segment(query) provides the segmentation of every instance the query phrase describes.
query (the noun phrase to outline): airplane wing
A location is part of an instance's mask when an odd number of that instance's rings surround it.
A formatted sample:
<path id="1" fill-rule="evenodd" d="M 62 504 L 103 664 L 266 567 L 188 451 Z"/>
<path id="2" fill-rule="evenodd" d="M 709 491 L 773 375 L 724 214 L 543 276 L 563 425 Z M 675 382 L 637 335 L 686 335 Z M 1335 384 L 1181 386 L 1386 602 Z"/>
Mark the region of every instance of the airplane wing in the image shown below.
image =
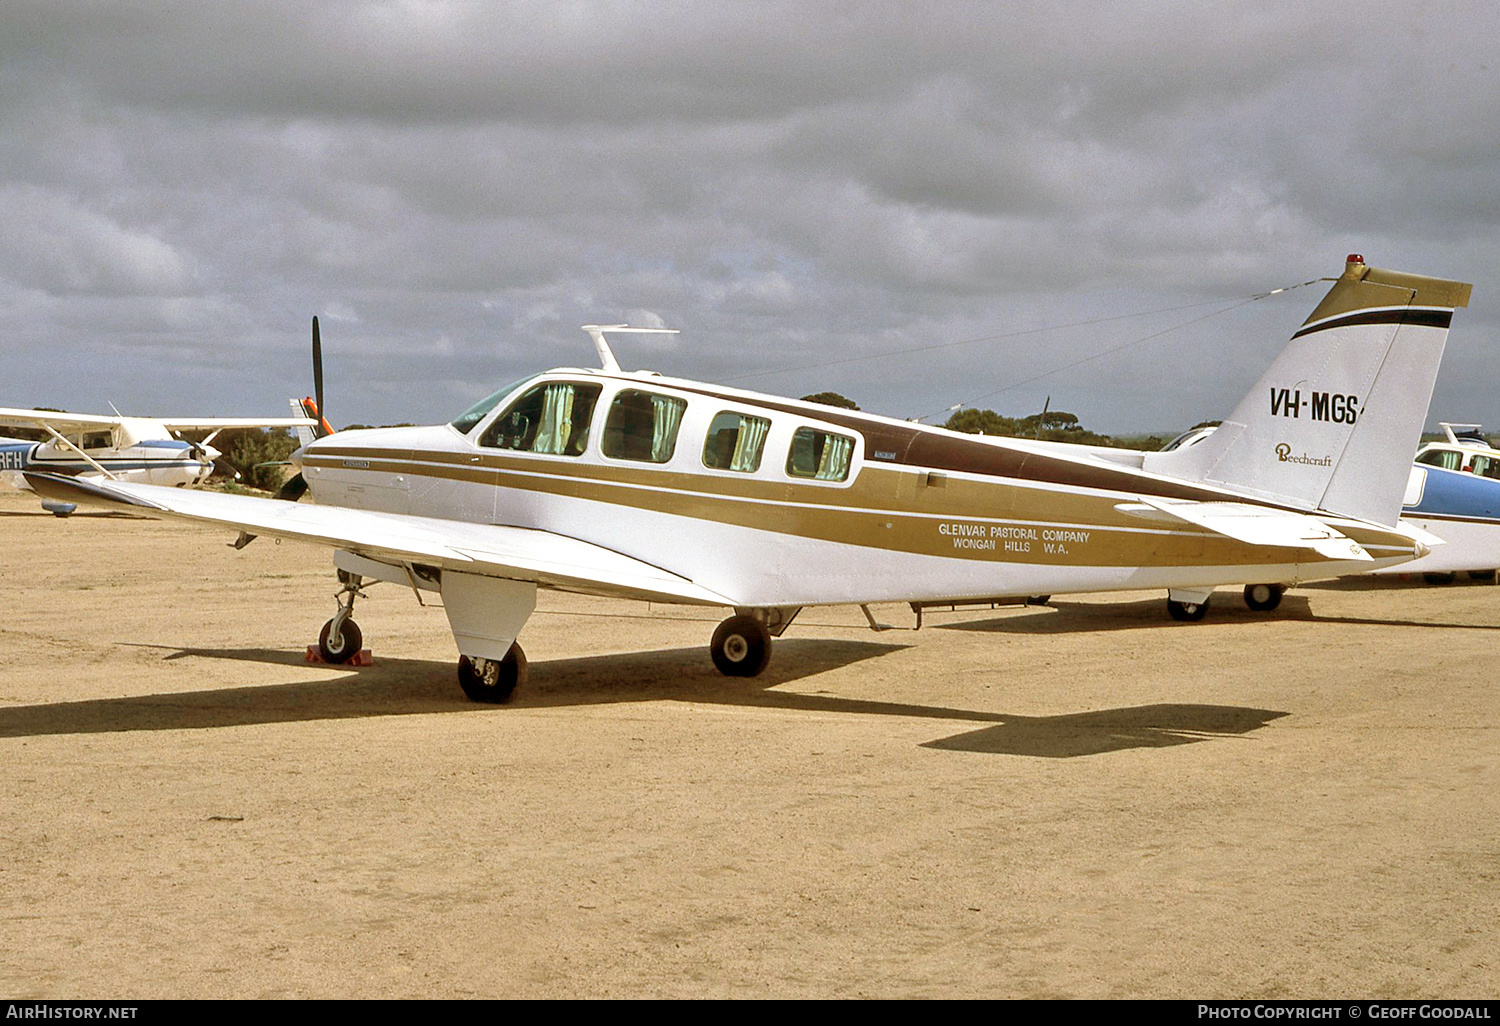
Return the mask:
<path id="1" fill-rule="evenodd" d="M 78 414 L 39 410 L 0 408 L 0 426 L 25 427 L 44 427 L 49 425 L 55 428 L 111 427 L 119 423 L 121 418 L 117 416 Z"/>
<path id="2" fill-rule="evenodd" d="M 591 543 L 541 530 L 366 511 L 279 500 L 112 481 L 90 481 L 28 471 L 24 477 L 39 495 L 70 502 L 126 507 L 145 516 L 183 519 L 256 534 L 326 545 L 390 564 L 421 564 L 465 573 L 532 582 L 544 587 L 626 598 L 734 606 L 730 599 L 678 575 Z"/>
<path id="3" fill-rule="evenodd" d="M 317 424 L 316 420 L 306 417 L 249 417 L 247 418 L 151 418 L 163 424 L 172 431 L 262 427 L 283 427 L 292 428 L 313 426 Z"/>
<path id="4" fill-rule="evenodd" d="M 1192 524 L 1248 544 L 1311 549 L 1328 559 L 1373 561 L 1373 557 L 1360 545 L 1316 517 L 1247 503 L 1225 502 L 1203 502 L 1142 497 L 1138 502 L 1116 504 L 1115 510 L 1149 520 Z"/>
<path id="5" fill-rule="evenodd" d="M 0 426 L 71 428 L 114 427 L 125 421 L 139 420 L 163 425 L 170 430 L 204 430 L 252 427 L 305 427 L 315 425 L 316 421 L 308 417 L 180 418 L 138 418 L 115 415 L 96 415 L 10 408 L 0 408 Z"/>

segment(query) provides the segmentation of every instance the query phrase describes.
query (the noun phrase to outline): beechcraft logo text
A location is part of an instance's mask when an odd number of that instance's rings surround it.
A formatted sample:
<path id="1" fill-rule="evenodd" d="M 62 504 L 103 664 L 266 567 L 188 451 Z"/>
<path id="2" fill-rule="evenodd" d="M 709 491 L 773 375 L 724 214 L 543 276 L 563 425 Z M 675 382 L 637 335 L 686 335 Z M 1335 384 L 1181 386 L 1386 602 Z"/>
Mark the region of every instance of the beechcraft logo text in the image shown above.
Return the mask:
<path id="1" fill-rule="evenodd" d="M 1289 445 L 1285 443 L 1280 443 L 1274 448 L 1279 462 L 1287 462 L 1300 464 L 1326 467 L 1332 465 L 1331 456 L 1313 457 L 1305 453 L 1294 455 Z"/>
<path id="2" fill-rule="evenodd" d="M 1308 400 L 1304 399 L 1301 391 L 1282 388 L 1271 388 L 1271 415 L 1299 419 L 1305 410 L 1311 420 L 1354 425 L 1360 410 L 1358 396 L 1325 392 L 1310 392 Z"/>

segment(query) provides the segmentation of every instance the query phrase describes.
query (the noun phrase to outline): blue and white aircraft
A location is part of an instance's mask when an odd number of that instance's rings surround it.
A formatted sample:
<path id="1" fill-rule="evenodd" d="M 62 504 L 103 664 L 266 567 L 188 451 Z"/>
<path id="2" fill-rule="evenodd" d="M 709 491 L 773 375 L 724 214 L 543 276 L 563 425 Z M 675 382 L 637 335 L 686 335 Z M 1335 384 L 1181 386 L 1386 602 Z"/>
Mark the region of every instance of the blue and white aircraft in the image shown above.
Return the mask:
<path id="1" fill-rule="evenodd" d="M 29 428 L 51 436 L 45 441 L 0 438 L 0 472 L 41 472 L 91 479 L 102 479 L 181 487 L 206 481 L 221 453 L 209 443 L 223 428 L 270 427 L 308 428 L 318 422 L 307 417 L 261 418 L 145 418 L 0 408 L 0 428 Z M 177 438 L 179 431 L 211 431 L 203 442 Z M 22 473 L 7 474 L 19 487 L 28 487 Z M 48 505 L 56 513 L 72 512 Z"/>
<path id="2" fill-rule="evenodd" d="M 1421 573 L 1434 583 L 1450 579 L 1456 572 L 1492 572 L 1500 567 L 1500 452 L 1488 443 L 1477 424 L 1456 424 L 1442 423 L 1445 439 L 1428 443 L 1419 448 L 1403 498 L 1402 521 L 1439 537 L 1446 543 L 1433 548 L 1429 554 L 1400 567 L 1398 571 L 1385 570 L 1376 572 Z"/>

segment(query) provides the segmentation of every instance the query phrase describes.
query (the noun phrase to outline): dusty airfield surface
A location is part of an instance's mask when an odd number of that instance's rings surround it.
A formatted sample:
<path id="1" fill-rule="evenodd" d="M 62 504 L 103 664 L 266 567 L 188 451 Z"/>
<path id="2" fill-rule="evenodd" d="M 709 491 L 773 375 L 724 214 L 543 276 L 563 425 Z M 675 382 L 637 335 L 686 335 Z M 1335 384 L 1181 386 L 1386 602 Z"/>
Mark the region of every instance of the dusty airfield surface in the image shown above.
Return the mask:
<path id="1" fill-rule="evenodd" d="M 857 608 L 805 610 L 756 681 L 720 678 L 705 651 L 717 613 L 545 594 L 522 639 L 532 663 L 531 683 L 511 706 L 474 706 L 457 689 L 445 616 L 392 585 L 377 585 L 356 612 L 378 664 L 358 671 L 305 664 L 301 653 L 333 609 L 334 577 L 327 551 L 262 540 L 236 553 L 227 533 L 89 512 L 56 520 L 26 494 L 0 493 L 3 658 L 0 663 L 0 996 L 12 998 L 331 997 L 1493 997 L 1500 992 L 1500 587 L 1380 583 L 1295 589 L 1274 614 L 1249 613 L 1236 591 L 1222 591 L 1202 624 L 1172 624 L 1159 593 L 1059 598 L 1052 608 L 929 614 L 922 631 L 869 632 Z M 885 621 L 911 627 L 908 609 L 877 607 Z"/>

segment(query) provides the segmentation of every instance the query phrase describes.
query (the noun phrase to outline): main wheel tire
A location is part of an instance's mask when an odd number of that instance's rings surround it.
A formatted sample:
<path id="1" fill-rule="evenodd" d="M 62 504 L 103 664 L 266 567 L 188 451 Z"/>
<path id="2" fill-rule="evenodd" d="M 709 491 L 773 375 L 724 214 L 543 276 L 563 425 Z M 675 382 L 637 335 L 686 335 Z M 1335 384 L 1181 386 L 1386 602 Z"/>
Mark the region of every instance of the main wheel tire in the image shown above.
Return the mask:
<path id="1" fill-rule="evenodd" d="M 737 615 L 724 620 L 713 633 L 710 650 L 715 667 L 726 676 L 751 677 L 759 675 L 770 662 L 771 637 L 764 623 L 752 616 Z"/>
<path id="2" fill-rule="evenodd" d="M 1202 620 L 1207 612 L 1208 600 L 1199 603 L 1183 602 L 1167 599 L 1167 609 L 1172 619 L 1184 622 L 1194 622 Z"/>
<path id="3" fill-rule="evenodd" d="M 321 630 L 318 644 L 320 656 L 325 663 L 334 664 L 342 664 L 348 661 L 362 649 L 362 632 L 353 619 L 345 619 L 337 637 L 332 636 L 335 619 L 330 619 Z"/>
<path id="4" fill-rule="evenodd" d="M 523 651 L 518 643 L 513 643 L 503 660 L 486 660 L 484 673 L 479 672 L 470 657 L 461 654 L 457 669 L 459 683 L 466 696 L 473 701 L 488 704 L 500 704 L 510 701 L 514 696 L 516 689 L 525 684 L 528 674 L 528 664 Z"/>
<path id="5" fill-rule="evenodd" d="M 1279 605 L 1285 590 L 1284 586 L 1277 584 L 1253 584 L 1245 586 L 1244 593 L 1244 599 L 1247 605 L 1251 610 L 1264 612 L 1276 609 Z"/>

